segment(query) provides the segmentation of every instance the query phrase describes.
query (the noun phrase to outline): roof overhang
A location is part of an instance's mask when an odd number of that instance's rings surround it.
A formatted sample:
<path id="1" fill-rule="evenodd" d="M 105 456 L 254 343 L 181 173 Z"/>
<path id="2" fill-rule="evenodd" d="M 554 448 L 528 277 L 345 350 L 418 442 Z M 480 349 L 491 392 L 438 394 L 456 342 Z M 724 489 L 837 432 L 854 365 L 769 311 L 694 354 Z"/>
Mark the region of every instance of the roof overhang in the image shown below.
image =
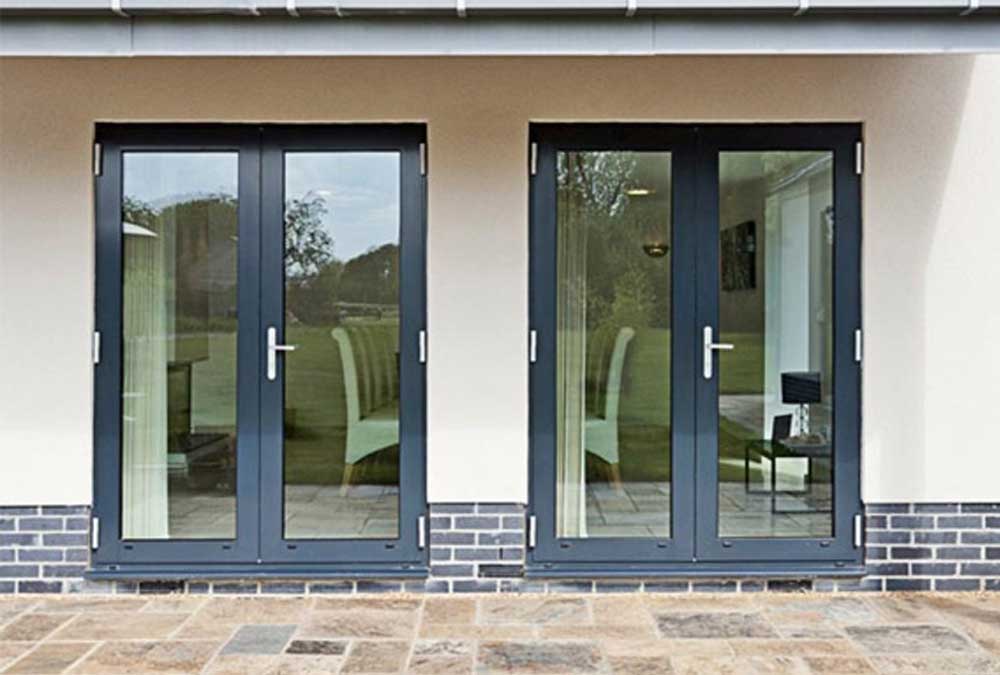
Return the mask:
<path id="1" fill-rule="evenodd" d="M 0 0 L 0 56 L 406 56 L 755 54 L 867 54 L 1000 52 L 1000 0 L 411 0 L 174 0 Z"/>

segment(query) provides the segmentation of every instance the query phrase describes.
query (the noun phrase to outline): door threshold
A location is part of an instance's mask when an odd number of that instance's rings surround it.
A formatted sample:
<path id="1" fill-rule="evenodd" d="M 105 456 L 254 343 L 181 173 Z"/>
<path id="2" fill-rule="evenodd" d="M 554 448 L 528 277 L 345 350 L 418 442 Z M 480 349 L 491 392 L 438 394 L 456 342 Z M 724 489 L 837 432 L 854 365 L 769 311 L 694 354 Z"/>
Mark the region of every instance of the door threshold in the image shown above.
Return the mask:
<path id="1" fill-rule="evenodd" d="M 168 581 L 218 579 L 368 579 L 384 578 L 399 579 L 421 579 L 429 577 L 429 568 L 425 565 L 385 564 L 368 563 L 364 564 L 294 565 L 285 564 L 233 565 L 124 564 L 95 567 L 85 571 L 84 578 L 92 580 L 159 580 Z"/>
<path id="2" fill-rule="evenodd" d="M 739 563 L 717 562 L 639 564 L 617 563 L 532 563 L 525 566 L 525 577 L 562 579 L 581 578 L 655 578 L 659 577 L 708 578 L 799 578 L 830 577 L 860 577 L 866 574 L 865 566 L 854 561 L 848 563 L 818 562 L 793 562 L 771 563 L 743 562 Z"/>

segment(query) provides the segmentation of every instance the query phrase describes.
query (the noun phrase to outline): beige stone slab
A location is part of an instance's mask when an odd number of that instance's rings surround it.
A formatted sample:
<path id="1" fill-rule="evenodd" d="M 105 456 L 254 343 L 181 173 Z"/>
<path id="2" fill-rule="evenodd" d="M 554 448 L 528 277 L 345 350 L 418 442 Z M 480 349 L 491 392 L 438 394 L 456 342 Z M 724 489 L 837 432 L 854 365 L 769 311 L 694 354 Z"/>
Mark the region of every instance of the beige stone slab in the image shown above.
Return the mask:
<path id="1" fill-rule="evenodd" d="M 929 602 L 926 595 L 908 594 L 895 594 L 881 597 L 874 605 L 880 621 L 897 624 L 908 623 L 940 623 L 943 615 Z"/>
<path id="2" fill-rule="evenodd" d="M 743 657 L 739 658 L 729 657 L 685 657 L 671 658 L 671 664 L 676 675 L 759 675 L 763 674 L 786 675 L 805 675 L 809 673 L 807 664 L 801 659 L 792 657 Z"/>
<path id="3" fill-rule="evenodd" d="M 321 597 L 315 599 L 313 609 L 317 611 L 364 611 L 368 610 L 400 612 L 416 612 L 420 607 L 422 602 L 418 599 L 393 596 L 388 597 L 378 596 L 362 596 L 360 597 Z"/>
<path id="4" fill-rule="evenodd" d="M 597 673 L 603 669 L 603 659 L 599 648 L 595 643 L 582 641 L 532 641 L 528 642 L 488 641 L 479 644 L 477 659 L 479 668 L 491 673 L 534 675 L 562 673 Z"/>
<path id="5" fill-rule="evenodd" d="M 253 673 L 265 673 L 272 669 L 276 664 L 277 657 L 272 655 L 229 654 L 216 656 L 207 664 L 202 672 L 206 675 L 247 675 Z"/>
<path id="6" fill-rule="evenodd" d="M 725 657 L 735 655 L 731 646 L 727 640 L 701 639 L 684 639 L 674 640 L 668 639 L 638 640 L 630 639 L 628 640 L 607 640 L 601 642 L 602 649 L 609 655 L 667 658 L 677 656 L 706 657 Z"/>
<path id="7" fill-rule="evenodd" d="M 238 597 L 240 598 L 212 598 L 187 621 L 172 637 L 179 639 L 224 639 L 230 637 L 238 625 L 251 624 L 285 625 L 302 623 L 308 617 L 312 600 L 294 597 L 283 598 Z"/>
<path id="8" fill-rule="evenodd" d="M 158 614 L 134 612 L 114 612 L 112 613 L 95 613 L 81 614 L 77 616 L 50 637 L 55 640 L 118 640 L 131 639 L 144 640 L 165 639 L 188 618 L 184 614 Z"/>
<path id="9" fill-rule="evenodd" d="M 519 624 L 493 625 L 486 626 L 467 624 L 425 624 L 420 626 L 418 633 L 420 638 L 429 639 L 476 640 L 494 640 L 527 639 L 536 637 L 537 631 L 535 626 Z"/>
<path id="10" fill-rule="evenodd" d="M 415 613 L 405 613 L 365 610 L 353 611 L 316 612 L 311 614 L 297 631 L 296 637 L 305 638 L 391 638 L 410 639 L 415 635 L 417 618 Z"/>
<path id="11" fill-rule="evenodd" d="M 152 597 L 147 604 L 143 607 L 142 611 L 156 613 L 186 613 L 190 614 L 196 612 L 210 602 L 210 598 L 204 596 L 175 594 L 171 595 Z"/>
<path id="12" fill-rule="evenodd" d="M 128 596 L 88 595 L 84 596 L 49 597 L 40 604 L 36 611 L 51 613 L 62 612 L 78 613 L 93 612 L 131 612 L 140 610 L 149 603 L 148 597 Z"/>
<path id="13" fill-rule="evenodd" d="M 472 624 L 476 618 L 476 601 L 472 598 L 464 598 L 436 597 L 426 599 L 424 603 L 422 621 L 427 624 Z"/>
<path id="14" fill-rule="evenodd" d="M 870 657 L 870 660 L 879 673 L 890 675 L 993 675 L 1000 672 L 1000 667 L 996 659 L 981 655 L 891 655 Z"/>
<path id="15" fill-rule="evenodd" d="M 28 611 L 40 603 L 36 601 L 27 601 L 9 597 L 4 598 L 0 598 L 0 626 L 10 622 L 23 613 Z"/>
<path id="16" fill-rule="evenodd" d="M 677 595 L 672 594 L 658 595 L 652 594 L 643 596 L 642 601 L 654 612 L 706 612 L 747 611 L 754 607 L 755 599 L 747 595 L 727 594 L 711 594 Z"/>
<path id="17" fill-rule="evenodd" d="M 625 597 L 595 597 L 592 601 L 592 608 L 593 620 L 596 625 L 653 625 L 653 618 L 648 604 L 638 597 L 632 595 Z"/>
<path id="18" fill-rule="evenodd" d="M 591 623 L 591 613 L 588 598 L 536 596 L 503 597 L 485 597 L 479 600 L 479 623 L 484 624 L 580 624 Z"/>
<path id="19" fill-rule="evenodd" d="M 818 675 L 873 675 L 877 672 L 866 659 L 858 657 L 822 656 L 805 656 L 804 660 L 811 673 Z"/>
<path id="20" fill-rule="evenodd" d="M 606 639 L 610 640 L 617 639 L 624 639 L 656 638 L 657 634 L 653 625 L 651 623 L 642 625 L 544 625 L 539 628 L 541 639 L 580 639 L 595 640 Z"/>
<path id="21" fill-rule="evenodd" d="M 473 666 L 474 645 L 471 641 L 441 640 L 421 640 L 414 644 L 407 667 L 405 672 L 422 675 L 454 675 L 471 673 Z"/>
<path id="22" fill-rule="evenodd" d="M 43 643 L 8 667 L 4 672 L 10 674 L 42 674 L 61 673 L 90 651 L 94 647 L 94 643 L 84 642 L 75 642 L 73 643 Z"/>
<path id="23" fill-rule="evenodd" d="M 847 656 L 862 656 L 856 645 L 845 639 L 829 640 L 797 639 L 793 640 L 779 639 L 735 639 L 729 641 L 736 656 L 802 656 L 806 655 Z"/>
<path id="24" fill-rule="evenodd" d="M 264 675 L 326 675 L 339 672 L 344 662 L 344 656 L 320 655 L 281 655 L 273 657 L 273 661 L 265 670 L 253 671 L 243 671 L 247 674 L 251 672 L 260 673 Z"/>
<path id="25" fill-rule="evenodd" d="M 656 657 L 630 656 L 612 656 L 607 659 L 610 670 L 615 675 L 656 675 L 673 673 L 673 669 L 668 659 Z"/>
<path id="26" fill-rule="evenodd" d="M 397 673 L 403 670 L 410 647 L 409 643 L 404 641 L 357 641 L 352 644 L 346 660 L 341 670 L 342 673 Z"/>
<path id="27" fill-rule="evenodd" d="M 0 642 L 0 670 L 35 647 L 35 643 L 24 642 L 20 643 L 4 642 Z"/>
<path id="28" fill-rule="evenodd" d="M 73 668 L 71 672 L 78 675 L 134 675 L 138 673 L 175 674 L 199 673 L 222 645 L 214 641 L 111 641 L 103 644 L 79 664 Z"/>
<path id="29" fill-rule="evenodd" d="M 19 616 L 0 630 L 0 642 L 9 641 L 39 641 L 44 639 L 58 628 L 72 619 L 74 615 L 60 614 L 25 613 Z"/>

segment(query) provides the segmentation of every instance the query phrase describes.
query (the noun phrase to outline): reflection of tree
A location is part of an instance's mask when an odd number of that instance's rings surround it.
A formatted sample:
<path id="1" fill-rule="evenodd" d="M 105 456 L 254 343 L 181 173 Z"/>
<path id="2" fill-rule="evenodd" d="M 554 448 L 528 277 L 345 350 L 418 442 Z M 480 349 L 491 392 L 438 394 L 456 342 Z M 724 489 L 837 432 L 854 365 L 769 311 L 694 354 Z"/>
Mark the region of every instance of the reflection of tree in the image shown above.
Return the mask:
<path id="1" fill-rule="evenodd" d="M 322 196 L 310 193 L 301 198 L 288 200 L 285 209 L 285 230 L 284 235 L 286 276 L 290 278 L 306 277 L 318 274 L 323 267 L 333 259 L 333 239 L 323 226 L 322 219 L 327 212 L 325 200 Z"/>
<path id="2" fill-rule="evenodd" d="M 568 227 L 586 227 L 586 258 L 587 325 L 590 329 L 651 326 L 664 327 L 669 325 L 669 301 L 670 297 L 669 258 L 653 258 L 646 255 L 642 247 L 654 230 L 662 232 L 654 236 L 669 237 L 669 208 L 664 201 L 630 197 L 625 190 L 637 184 L 638 153 L 620 152 L 577 152 L 560 154 L 558 176 L 561 219 L 568 219 Z"/>
<path id="3" fill-rule="evenodd" d="M 387 244 L 369 250 L 345 262 L 334 258 L 334 241 L 324 226 L 323 220 L 328 211 L 324 198 L 311 193 L 300 199 L 288 200 L 285 213 L 285 296 L 286 314 L 290 319 L 307 324 L 336 324 L 348 313 L 378 313 L 380 308 L 357 307 L 353 305 L 395 305 L 398 301 L 398 244 Z"/>
<path id="4" fill-rule="evenodd" d="M 235 313 L 237 217 L 237 201 L 234 196 L 220 193 L 187 197 L 158 209 L 132 196 L 124 196 L 122 204 L 123 223 L 139 226 L 145 233 L 131 233 L 126 236 L 125 245 L 129 245 L 131 236 L 155 236 L 161 244 L 163 263 L 167 266 L 165 279 L 176 332 L 198 333 L 210 329 L 209 322 Z"/>

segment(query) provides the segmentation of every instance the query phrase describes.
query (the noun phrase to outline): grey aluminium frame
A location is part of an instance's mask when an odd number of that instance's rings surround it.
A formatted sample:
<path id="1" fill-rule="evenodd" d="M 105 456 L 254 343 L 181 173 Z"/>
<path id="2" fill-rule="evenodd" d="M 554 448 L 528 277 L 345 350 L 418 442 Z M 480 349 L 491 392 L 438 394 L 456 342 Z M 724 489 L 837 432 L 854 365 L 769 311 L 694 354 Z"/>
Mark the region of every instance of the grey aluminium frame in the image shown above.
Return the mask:
<path id="1" fill-rule="evenodd" d="M 855 173 L 854 151 L 862 131 L 858 124 L 715 124 L 700 125 L 610 124 L 532 124 L 531 141 L 537 144 L 537 172 L 531 179 L 530 212 L 531 228 L 529 321 L 538 334 L 538 358 L 530 373 L 531 514 L 537 524 L 535 548 L 529 553 L 529 574 L 543 576 L 666 574 L 703 575 L 736 574 L 853 574 L 863 570 L 863 549 L 855 545 L 854 518 L 860 511 L 860 364 L 854 358 L 854 334 L 861 326 L 861 249 L 860 176 Z M 814 539 L 720 539 L 717 533 L 718 377 L 705 381 L 700 370 L 700 327 L 718 328 L 719 296 L 718 153 L 727 150 L 784 150 L 788 149 L 831 150 L 834 154 L 834 185 L 836 221 L 834 255 L 835 405 L 834 536 Z M 674 191 L 672 340 L 673 542 L 634 539 L 570 540 L 555 538 L 555 163 L 558 150 L 625 150 L 674 148 Z"/>
<path id="2" fill-rule="evenodd" d="M 418 358 L 416 337 L 401 339 L 406 405 L 401 407 L 402 443 L 406 445 L 405 468 L 401 468 L 400 539 L 323 541 L 288 547 L 285 542 L 264 540 L 280 532 L 281 502 L 268 502 L 281 494 L 281 395 L 264 383 L 264 312 L 281 315 L 283 290 L 283 172 L 273 164 L 282 147 L 357 151 L 395 149 L 401 153 L 401 256 L 403 332 L 412 333 L 426 330 L 426 181 L 420 169 L 419 146 L 427 136 L 423 124 L 350 125 L 98 124 L 95 139 L 100 145 L 100 175 L 95 177 L 96 249 L 96 328 L 103 336 L 102 358 L 95 366 L 94 444 L 95 448 L 94 515 L 102 522 L 89 578 L 171 578 L 227 576 L 425 576 L 426 554 L 417 541 L 417 517 L 426 510 L 425 463 L 425 371 Z M 238 212 L 237 531 L 233 540 L 122 540 L 121 535 L 121 421 L 122 237 L 121 231 L 122 159 L 124 152 L 176 152 L 231 151 L 239 153 Z"/>

